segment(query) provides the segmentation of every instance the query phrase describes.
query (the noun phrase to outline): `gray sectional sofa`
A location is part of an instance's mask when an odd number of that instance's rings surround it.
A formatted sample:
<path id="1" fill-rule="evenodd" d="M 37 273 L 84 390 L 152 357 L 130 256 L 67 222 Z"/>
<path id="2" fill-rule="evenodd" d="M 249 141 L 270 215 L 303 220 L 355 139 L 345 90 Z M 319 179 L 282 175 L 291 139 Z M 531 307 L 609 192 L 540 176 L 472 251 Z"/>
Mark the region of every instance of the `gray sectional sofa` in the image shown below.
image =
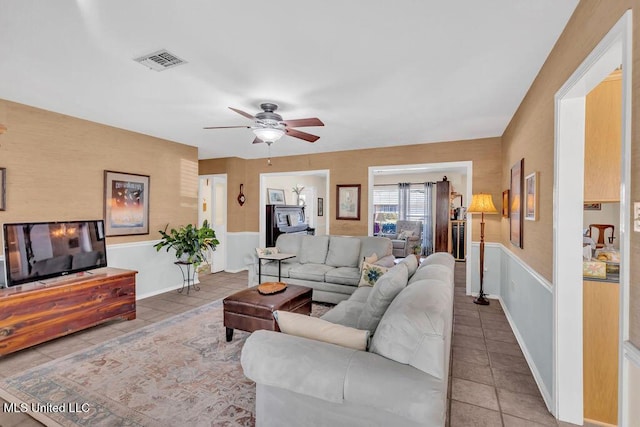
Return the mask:
<path id="1" fill-rule="evenodd" d="M 413 254 L 383 275 L 373 287 L 360 287 L 346 300 L 340 303 L 321 318 L 326 321 L 356 328 L 368 328 L 372 333 L 367 350 L 363 351 L 293 335 L 263 330 L 254 332 L 247 340 L 242 351 L 241 362 L 246 376 L 256 382 L 256 420 L 258 426 L 295 426 L 306 425 L 335 427 L 344 426 L 444 426 L 446 420 L 447 394 L 453 313 L 453 273 L 455 262 L 451 254 L 437 253 L 426 258 L 419 267 Z M 382 317 L 371 316 L 371 307 L 383 308 Z"/>
<path id="2" fill-rule="evenodd" d="M 276 246 L 281 253 L 296 254 L 295 258 L 283 261 L 281 265 L 281 278 L 283 282 L 311 287 L 313 291 L 313 301 L 337 303 L 348 298 L 357 288 L 360 278 L 360 265 L 364 257 L 369 257 L 375 253 L 378 259 L 375 263 L 387 267 L 393 267 L 395 258 L 392 254 L 392 243 L 390 239 L 382 237 L 360 236 L 356 237 L 344 236 L 315 236 L 296 234 L 281 234 L 276 241 Z M 278 281 L 278 261 L 267 262 L 262 261 L 262 282 Z M 246 260 L 249 268 L 249 286 L 258 285 L 258 259 L 256 254 Z"/>

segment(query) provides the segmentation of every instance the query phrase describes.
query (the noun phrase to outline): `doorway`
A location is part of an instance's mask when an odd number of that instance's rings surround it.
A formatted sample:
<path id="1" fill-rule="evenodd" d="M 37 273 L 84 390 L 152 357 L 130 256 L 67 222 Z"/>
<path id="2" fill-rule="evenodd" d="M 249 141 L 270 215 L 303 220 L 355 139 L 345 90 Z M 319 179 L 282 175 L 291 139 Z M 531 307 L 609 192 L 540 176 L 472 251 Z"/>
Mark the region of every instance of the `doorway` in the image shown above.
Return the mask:
<path id="1" fill-rule="evenodd" d="M 584 162 L 575 160 L 584 158 L 585 146 L 585 96 L 611 72 L 622 64 L 622 85 L 623 98 L 622 115 L 622 143 L 620 207 L 620 289 L 619 344 L 628 338 L 628 320 L 629 250 L 629 214 L 630 152 L 631 141 L 630 124 L 631 100 L 631 11 L 628 11 L 611 30 L 556 94 L 555 99 L 555 133 L 554 208 L 554 262 L 553 275 L 554 323 L 554 412 L 558 419 L 582 425 L 584 420 L 583 359 L 583 286 L 582 263 L 582 223 L 574 219 L 583 217 L 584 187 Z M 624 401 L 623 389 L 625 380 L 620 357 L 618 363 L 619 391 L 620 401 Z M 623 405 L 618 404 L 618 423 L 626 425 L 623 414 Z M 618 353 L 623 354 L 620 344 Z"/>
<path id="2" fill-rule="evenodd" d="M 209 223 L 211 228 L 215 231 L 216 237 L 220 243 L 215 251 L 209 251 L 207 255 L 208 265 L 210 269 L 210 273 L 214 273 L 226 270 L 227 246 L 226 244 L 227 240 L 226 232 L 227 222 L 227 178 L 226 174 L 217 174 L 215 175 L 200 175 L 199 180 L 198 217 L 198 225 L 201 225 L 206 219 Z M 205 270 L 199 274 L 206 273 Z"/>

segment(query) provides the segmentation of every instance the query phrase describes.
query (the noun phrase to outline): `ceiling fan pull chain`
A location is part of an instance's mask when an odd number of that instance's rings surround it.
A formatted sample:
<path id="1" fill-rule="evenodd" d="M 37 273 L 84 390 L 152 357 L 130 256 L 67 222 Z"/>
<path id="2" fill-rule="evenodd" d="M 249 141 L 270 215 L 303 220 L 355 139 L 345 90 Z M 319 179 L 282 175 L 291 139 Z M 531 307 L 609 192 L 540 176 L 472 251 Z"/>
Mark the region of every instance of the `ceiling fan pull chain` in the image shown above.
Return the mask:
<path id="1" fill-rule="evenodd" d="M 271 151 L 270 146 L 271 148 L 271 142 L 267 142 L 268 150 L 268 160 L 267 162 L 268 166 L 272 166 L 271 159 Z"/>

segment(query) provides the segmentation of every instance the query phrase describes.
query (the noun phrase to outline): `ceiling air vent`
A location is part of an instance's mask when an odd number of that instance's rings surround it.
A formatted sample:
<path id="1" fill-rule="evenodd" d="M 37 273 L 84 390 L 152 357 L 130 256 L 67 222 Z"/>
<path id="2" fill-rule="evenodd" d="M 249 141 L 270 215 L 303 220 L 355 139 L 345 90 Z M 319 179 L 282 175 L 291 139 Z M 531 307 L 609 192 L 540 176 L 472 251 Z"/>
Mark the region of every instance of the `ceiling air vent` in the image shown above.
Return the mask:
<path id="1" fill-rule="evenodd" d="M 179 58 L 175 55 L 171 53 L 166 50 L 159 50 L 161 51 L 154 52 L 135 59 L 134 60 L 147 67 L 156 71 L 161 71 L 180 65 L 187 63 L 187 62 Z"/>

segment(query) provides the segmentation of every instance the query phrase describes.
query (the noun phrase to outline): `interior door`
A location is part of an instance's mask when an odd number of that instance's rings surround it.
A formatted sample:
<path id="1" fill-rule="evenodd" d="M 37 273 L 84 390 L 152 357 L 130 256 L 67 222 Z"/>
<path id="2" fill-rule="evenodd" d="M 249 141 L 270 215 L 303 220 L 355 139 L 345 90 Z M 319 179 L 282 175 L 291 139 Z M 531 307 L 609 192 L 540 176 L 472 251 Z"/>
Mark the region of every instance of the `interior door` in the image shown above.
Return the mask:
<path id="1" fill-rule="evenodd" d="M 216 238 L 220 242 L 215 251 L 210 251 L 207 257 L 210 267 L 212 273 L 223 271 L 226 269 L 226 233 L 227 219 L 226 215 L 227 211 L 226 199 L 227 195 L 227 179 L 226 175 L 209 175 L 200 177 L 199 196 L 199 225 L 206 219 L 216 234 Z"/>

